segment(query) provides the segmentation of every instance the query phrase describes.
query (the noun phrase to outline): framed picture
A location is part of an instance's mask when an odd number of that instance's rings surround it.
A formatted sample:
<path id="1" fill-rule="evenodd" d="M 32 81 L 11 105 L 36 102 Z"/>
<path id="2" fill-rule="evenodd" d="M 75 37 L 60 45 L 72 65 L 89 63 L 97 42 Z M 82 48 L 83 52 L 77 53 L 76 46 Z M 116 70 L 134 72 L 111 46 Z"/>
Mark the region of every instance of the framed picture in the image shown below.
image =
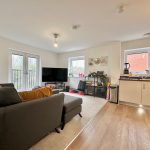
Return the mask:
<path id="1" fill-rule="evenodd" d="M 96 66 L 94 65 L 107 66 L 108 64 L 108 56 L 102 56 L 98 58 L 89 58 L 88 63 L 89 66 Z"/>

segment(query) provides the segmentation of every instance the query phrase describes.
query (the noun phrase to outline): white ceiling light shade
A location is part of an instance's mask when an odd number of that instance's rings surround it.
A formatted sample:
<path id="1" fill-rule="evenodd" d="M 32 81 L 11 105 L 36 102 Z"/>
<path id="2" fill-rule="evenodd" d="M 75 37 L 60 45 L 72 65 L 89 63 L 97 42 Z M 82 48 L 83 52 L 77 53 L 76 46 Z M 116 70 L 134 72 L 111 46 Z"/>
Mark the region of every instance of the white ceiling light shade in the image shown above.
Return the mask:
<path id="1" fill-rule="evenodd" d="M 53 45 L 53 46 L 57 48 L 58 47 L 58 43 L 55 41 Z"/>
<path id="2" fill-rule="evenodd" d="M 57 33 L 53 33 L 54 39 L 54 44 L 53 45 L 56 49 L 58 46 L 58 40 L 57 40 L 60 35 Z"/>

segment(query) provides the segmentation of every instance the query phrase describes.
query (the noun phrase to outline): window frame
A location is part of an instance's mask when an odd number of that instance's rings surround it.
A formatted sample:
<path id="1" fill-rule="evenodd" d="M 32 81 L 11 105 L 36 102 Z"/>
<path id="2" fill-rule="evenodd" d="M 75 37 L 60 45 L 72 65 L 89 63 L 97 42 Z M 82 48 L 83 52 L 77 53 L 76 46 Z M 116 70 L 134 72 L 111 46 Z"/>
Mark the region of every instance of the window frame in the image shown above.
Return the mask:
<path id="1" fill-rule="evenodd" d="M 128 55 L 132 55 L 132 54 L 142 54 L 142 53 L 148 53 L 148 69 L 150 69 L 150 47 L 146 48 L 129 49 L 129 50 L 126 50 L 124 51 L 124 62 L 127 63 L 127 57 Z M 145 74 L 147 73 L 145 72 Z M 139 74 L 137 73 L 137 74 Z M 137 71 L 138 72 L 138 71 Z"/>
<path id="2" fill-rule="evenodd" d="M 72 61 L 79 60 L 84 60 L 84 69 L 83 73 L 85 74 L 85 56 L 78 56 L 74 57 L 69 57 L 68 62 L 68 77 L 71 77 L 69 76 L 70 72 L 70 68 L 71 68 Z M 73 74 L 74 79 L 76 77 L 80 77 L 78 76 L 74 76 Z"/>

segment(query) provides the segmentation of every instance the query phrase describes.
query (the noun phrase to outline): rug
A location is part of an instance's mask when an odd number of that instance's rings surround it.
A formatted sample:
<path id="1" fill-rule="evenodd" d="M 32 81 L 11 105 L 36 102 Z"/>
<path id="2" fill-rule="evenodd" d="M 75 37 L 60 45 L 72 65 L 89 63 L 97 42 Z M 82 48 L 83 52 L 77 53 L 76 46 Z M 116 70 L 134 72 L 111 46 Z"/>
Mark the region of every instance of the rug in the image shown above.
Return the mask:
<path id="1" fill-rule="evenodd" d="M 81 118 L 80 119 L 79 115 L 75 116 L 71 121 L 66 124 L 64 130 L 61 130 L 61 133 L 59 134 L 55 132 L 53 132 L 51 133 L 36 144 L 31 148 L 28 150 L 64 150 L 72 141 L 83 129 L 89 122 L 101 109 L 107 102 L 108 101 L 104 99 L 91 96 L 80 96 L 76 94 L 65 93 L 65 94 L 74 96 L 81 97 L 83 100 L 82 109 L 82 113 L 81 113 L 83 117 Z"/>

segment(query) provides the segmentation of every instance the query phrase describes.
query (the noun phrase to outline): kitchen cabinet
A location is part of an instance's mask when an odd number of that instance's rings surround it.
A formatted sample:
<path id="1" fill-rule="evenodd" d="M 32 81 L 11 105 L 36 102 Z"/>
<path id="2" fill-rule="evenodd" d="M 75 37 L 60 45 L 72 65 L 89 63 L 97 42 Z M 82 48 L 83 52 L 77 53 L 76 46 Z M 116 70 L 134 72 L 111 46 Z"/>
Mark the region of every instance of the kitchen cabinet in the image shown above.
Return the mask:
<path id="1" fill-rule="evenodd" d="M 150 106 L 150 80 L 120 80 L 119 83 L 119 101 L 127 102 L 137 104 L 139 105 L 140 104 L 147 106 Z"/>
<path id="2" fill-rule="evenodd" d="M 141 96 L 142 98 L 141 89 L 141 81 L 132 81 L 124 80 L 120 80 L 119 85 L 119 100 L 122 101 L 128 102 L 131 103 L 141 104 Z"/>
<path id="3" fill-rule="evenodd" d="M 150 107 L 150 82 L 144 82 L 143 80 L 142 85 L 142 105 L 149 105 Z"/>

